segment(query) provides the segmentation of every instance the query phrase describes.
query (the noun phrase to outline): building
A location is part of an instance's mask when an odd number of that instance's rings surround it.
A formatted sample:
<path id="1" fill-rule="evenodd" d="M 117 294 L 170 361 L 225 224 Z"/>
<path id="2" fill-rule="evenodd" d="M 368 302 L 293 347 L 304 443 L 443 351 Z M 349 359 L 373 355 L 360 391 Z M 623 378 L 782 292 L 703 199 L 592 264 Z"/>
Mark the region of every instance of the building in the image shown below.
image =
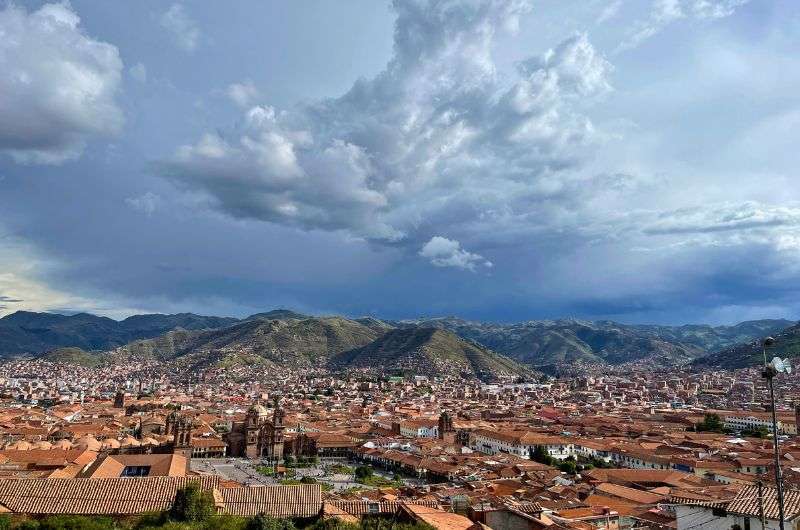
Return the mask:
<path id="1" fill-rule="evenodd" d="M 574 448 L 573 444 L 559 438 L 526 431 L 507 432 L 501 432 L 479 429 L 472 433 L 470 437 L 470 448 L 488 454 L 508 453 L 520 457 L 529 459 L 537 446 L 542 446 L 551 457 L 562 460 L 574 455 Z"/>
<path id="2" fill-rule="evenodd" d="M 264 458 L 277 461 L 284 458 L 284 436 L 285 432 L 284 419 L 285 414 L 277 399 L 275 399 L 272 417 L 270 420 L 268 410 L 260 404 L 255 404 L 248 409 L 244 422 L 234 422 L 231 429 L 226 438 L 229 456 L 245 457 L 251 459 Z"/>
<path id="3" fill-rule="evenodd" d="M 724 415 L 724 427 L 738 432 L 745 431 L 754 431 L 765 430 L 772 433 L 772 417 L 770 412 L 738 411 L 740 412 L 726 412 Z M 784 413 L 778 413 L 777 427 L 779 434 L 792 435 L 797 434 L 796 418 L 794 414 L 790 416 Z"/>
<path id="4" fill-rule="evenodd" d="M 780 525 L 776 488 L 764 486 L 760 493 L 757 485 L 744 486 L 731 500 L 720 499 L 704 502 L 693 500 L 686 500 L 685 505 L 676 505 L 677 530 L 729 530 L 733 529 L 744 530 L 762 529 L 760 518 L 762 509 L 766 523 L 765 530 L 778 530 Z M 785 528 L 796 529 L 800 523 L 800 490 L 787 490 L 784 495 L 784 506 Z"/>

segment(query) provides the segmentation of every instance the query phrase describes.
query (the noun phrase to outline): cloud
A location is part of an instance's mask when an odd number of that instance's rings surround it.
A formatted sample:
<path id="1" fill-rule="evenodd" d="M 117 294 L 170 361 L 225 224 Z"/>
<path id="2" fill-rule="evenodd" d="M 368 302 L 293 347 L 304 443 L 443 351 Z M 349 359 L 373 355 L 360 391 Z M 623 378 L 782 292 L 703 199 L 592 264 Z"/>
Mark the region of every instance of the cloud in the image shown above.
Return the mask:
<path id="1" fill-rule="evenodd" d="M 461 248 L 460 242 L 439 236 L 434 236 L 420 249 L 419 255 L 429 260 L 434 266 L 441 267 L 452 267 L 475 271 L 477 266 L 492 267 L 492 263 L 479 254 L 471 253 Z"/>
<path id="2" fill-rule="evenodd" d="M 24 300 L 17 298 L 9 296 L 4 295 L 0 295 L 0 302 L 9 303 L 17 303 L 24 302 Z"/>
<path id="3" fill-rule="evenodd" d="M 140 62 L 130 67 L 128 71 L 132 78 L 141 83 L 147 83 L 147 70 L 144 64 Z"/>
<path id="4" fill-rule="evenodd" d="M 18 310 L 39 311 L 70 305 L 85 310 L 90 310 L 97 307 L 94 302 L 86 298 L 74 295 L 49 287 L 46 282 L 39 277 L 44 274 L 48 265 L 46 260 L 42 260 L 30 246 L 17 240 L 5 237 L 0 239 L 0 292 L 11 294 L 0 295 L 0 317 Z"/>
<path id="5" fill-rule="evenodd" d="M 383 71 L 372 79 L 359 79 L 344 95 L 281 111 L 266 105 L 246 109 L 241 122 L 231 129 L 204 133 L 199 140 L 182 146 L 155 167 L 160 174 L 188 190 L 204 192 L 216 209 L 237 218 L 254 219 L 311 230 L 342 231 L 352 236 L 417 249 L 438 232 L 455 233 L 470 226 L 486 229 L 503 223 L 533 227 L 537 211 L 545 214 L 554 196 L 582 187 L 565 175 L 577 168 L 600 136 L 582 109 L 610 90 L 611 65 L 592 46 L 586 34 L 575 34 L 551 49 L 521 62 L 511 77 L 500 76 L 492 58 L 495 32 L 516 28 L 519 17 L 531 7 L 524 1 L 456 2 L 448 0 L 395 1 L 394 53 Z"/>
<path id="6" fill-rule="evenodd" d="M 136 211 L 140 212 L 149 217 L 155 212 L 161 202 L 161 197 L 153 192 L 147 192 L 139 196 L 126 198 L 125 200 L 126 204 Z"/>
<path id="7" fill-rule="evenodd" d="M 681 19 L 696 20 L 711 20 L 723 18 L 733 15 L 737 8 L 747 4 L 750 0 L 654 0 L 649 17 L 634 24 L 630 33 L 618 49 L 623 50 L 636 47 L 646 40 L 656 35 L 673 23 Z"/>
<path id="8" fill-rule="evenodd" d="M 661 213 L 656 221 L 645 229 L 645 233 L 652 234 L 705 234 L 725 232 L 741 232 L 768 229 L 783 228 L 795 230 L 800 226 L 800 207 L 791 205 L 777 206 L 764 205 L 753 201 L 748 201 L 743 203 L 718 205 L 703 208 L 699 207 L 687 208 Z"/>
<path id="9" fill-rule="evenodd" d="M 123 66 L 116 46 L 90 38 L 80 26 L 80 18 L 68 3 L 46 4 L 32 13 L 10 3 L 0 13 L 0 130 L 0 151 L 9 155 L 19 163 L 57 164 L 79 157 L 89 137 L 117 133 L 123 125 L 123 115 L 115 100 Z"/>
<path id="10" fill-rule="evenodd" d="M 161 25 L 171 33 L 176 44 L 185 51 L 190 52 L 194 51 L 198 45 L 200 37 L 200 31 L 195 21 L 191 18 L 182 4 L 178 3 L 173 3 L 168 10 L 163 13 L 160 19 Z"/>
<path id="11" fill-rule="evenodd" d="M 242 83 L 234 83 L 229 85 L 226 90 L 226 94 L 238 107 L 246 108 L 254 103 L 260 95 L 258 90 L 253 83 L 254 82 L 248 80 Z"/>

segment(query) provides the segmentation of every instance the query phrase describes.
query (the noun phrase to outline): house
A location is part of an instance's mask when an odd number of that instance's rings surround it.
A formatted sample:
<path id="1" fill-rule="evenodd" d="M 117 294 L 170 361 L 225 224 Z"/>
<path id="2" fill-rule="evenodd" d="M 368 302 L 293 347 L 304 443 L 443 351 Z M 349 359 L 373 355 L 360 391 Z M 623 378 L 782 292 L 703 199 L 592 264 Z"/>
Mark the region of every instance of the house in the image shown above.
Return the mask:
<path id="1" fill-rule="evenodd" d="M 478 429 L 470 434 L 470 447 L 474 450 L 489 454 L 508 453 L 519 457 L 528 459 L 537 446 L 543 447 L 551 457 L 562 460 L 574 455 L 575 451 L 572 442 L 561 438 L 528 431 L 501 432 L 484 429 Z"/>
<path id="2" fill-rule="evenodd" d="M 733 498 L 723 498 L 703 501 L 694 499 L 673 499 L 676 504 L 677 530 L 729 530 L 736 528 L 743 530 L 761 530 L 760 516 L 762 508 L 766 522 L 766 530 L 779 530 L 779 513 L 776 488 L 763 486 L 760 496 L 758 486 L 749 485 L 741 488 Z M 800 490 L 786 490 L 784 494 L 784 507 L 785 529 L 800 529 Z"/>

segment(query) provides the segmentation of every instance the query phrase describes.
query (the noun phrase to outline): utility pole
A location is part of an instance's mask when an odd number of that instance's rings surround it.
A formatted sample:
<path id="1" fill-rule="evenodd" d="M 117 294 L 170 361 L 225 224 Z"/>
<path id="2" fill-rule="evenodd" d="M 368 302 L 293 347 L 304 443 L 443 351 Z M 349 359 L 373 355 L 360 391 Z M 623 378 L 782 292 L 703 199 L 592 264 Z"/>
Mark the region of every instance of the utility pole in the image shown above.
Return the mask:
<path id="1" fill-rule="evenodd" d="M 778 500 L 779 516 L 779 526 L 780 530 L 784 530 L 784 500 L 783 495 L 782 472 L 780 465 L 779 445 L 774 390 L 774 378 L 778 373 L 774 365 L 765 363 L 763 377 L 767 379 L 770 396 L 774 455 L 775 477 Z M 766 337 L 762 343 L 764 359 L 766 360 L 766 352 L 767 348 L 775 343 L 775 339 L 771 337 Z"/>
<path id="2" fill-rule="evenodd" d="M 766 530 L 766 524 L 764 511 L 763 492 L 763 483 L 760 477 L 757 483 L 758 489 L 759 511 L 759 515 L 761 523 L 762 530 Z"/>

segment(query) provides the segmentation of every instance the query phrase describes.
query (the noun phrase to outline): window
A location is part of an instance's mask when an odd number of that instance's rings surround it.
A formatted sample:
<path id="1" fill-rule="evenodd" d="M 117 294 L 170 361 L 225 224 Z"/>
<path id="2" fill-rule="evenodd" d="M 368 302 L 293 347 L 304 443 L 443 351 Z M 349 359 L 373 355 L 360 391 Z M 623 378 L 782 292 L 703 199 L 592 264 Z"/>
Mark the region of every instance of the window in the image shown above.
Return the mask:
<path id="1" fill-rule="evenodd" d="M 151 466 L 126 466 L 123 470 L 120 476 L 123 477 L 141 477 L 148 476 L 150 472 Z"/>
<path id="2" fill-rule="evenodd" d="M 744 530 L 750 530 L 751 525 L 750 524 L 750 517 L 745 517 L 744 520 Z"/>

